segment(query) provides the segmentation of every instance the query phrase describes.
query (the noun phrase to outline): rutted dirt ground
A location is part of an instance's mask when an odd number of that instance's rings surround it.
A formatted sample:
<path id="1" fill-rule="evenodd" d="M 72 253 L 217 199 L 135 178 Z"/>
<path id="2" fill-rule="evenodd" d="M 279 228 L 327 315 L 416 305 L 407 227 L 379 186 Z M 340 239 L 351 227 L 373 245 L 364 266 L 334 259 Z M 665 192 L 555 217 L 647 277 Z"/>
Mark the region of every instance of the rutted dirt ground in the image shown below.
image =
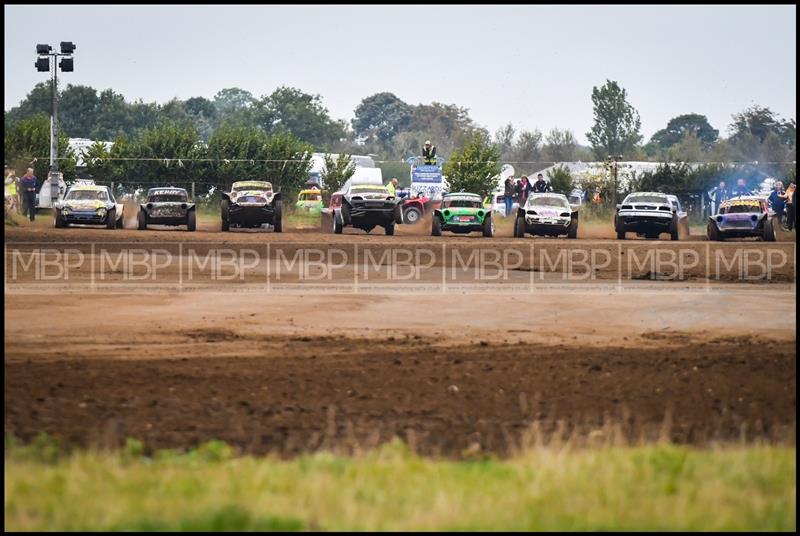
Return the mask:
<path id="1" fill-rule="evenodd" d="M 202 290 L 181 293 L 21 294 L 5 290 L 5 431 L 28 440 L 41 430 L 55 434 L 71 445 L 121 444 L 127 436 L 140 438 L 151 448 L 183 448 L 211 438 L 226 440 L 247 452 L 291 455 L 319 448 L 365 449 L 398 435 L 422 453 L 456 457 L 481 451 L 505 455 L 527 442 L 572 437 L 574 441 L 649 440 L 664 438 L 691 444 L 744 439 L 793 442 L 796 424 L 796 336 L 793 244 L 778 244 L 793 254 L 779 285 L 715 283 L 698 292 L 695 281 L 660 282 L 656 291 L 631 281 L 627 291 L 415 294 L 303 292 L 284 295 L 264 292 L 241 294 Z M 160 243 L 181 232 L 59 230 L 23 228 L 6 231 L 6 250 L 25 249 L 24 241 L 140 240 L 144 245 Z M 334 243 L 343 247 L 357 237 L 285 232 L 279 239 L 303 247 Z M 255 245 L 279 238 L 266 232 L 224 234 L 225 241 Z M 364 236 L 356 239 L 396 248 L 431 239 Z M 220 240 L 219 233 L 193 233 L 192 240 Z M 448 243 L 473 245 L 485 241 L 454 236 Z M 565 240 L 535 240 L 536 246 L 563 247 Z"/>

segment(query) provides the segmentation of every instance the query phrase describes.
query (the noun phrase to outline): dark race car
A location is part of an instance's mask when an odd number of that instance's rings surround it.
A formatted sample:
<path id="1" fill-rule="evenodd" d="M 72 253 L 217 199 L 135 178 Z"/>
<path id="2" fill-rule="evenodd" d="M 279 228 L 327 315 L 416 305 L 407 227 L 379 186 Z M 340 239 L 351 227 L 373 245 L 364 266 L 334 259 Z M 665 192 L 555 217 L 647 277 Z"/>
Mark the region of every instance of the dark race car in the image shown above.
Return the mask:
<path id="1" fill-rule="evenodd" d="M 280 192 L 274 193 L 271 182 L 261 181 L 239 181 L 233 183 L 231 192 L 223 194 L 221 206 L 222 231 L 229 231 L 231 227 L 238 228 L 258 228 L 266 224 L 272 225 L 275 232 L 282 232 L 282 201 Z"/>
<path id="2" fill-rule="evenodd" d="M 146 230 L 148 225 L 187 226 L 188 231 L 196 231 L 196 204 L 190 201 L 186 189 L 173 187 L 149 188 L 147 195 L 146 202 L 141 204 L 139 210 L 137 218 L 139 230 Z"/>
<path id="3" fill-rule="evenodd" d="M 776 235 L 772 216 L 769 211 L 767 199 L 754 196 L 740 196 L 721 203 L 717 214 L 710 217 L 707 228 L 707 235 L 709 240 L 722 241 L 728 238 L 757 237 L 764 241 L 776 241 Z"/>
<path id="4" fill-rule="evenodd" d="M 346 184 L 341 191 L 334 193 L 331 197 L 330 206 L 322 211 L 323 226 L 326 221 L 335 234 L 341 234 L 345 226 L 350 226 L 364 230 L 368 233 L 378 226 L 384 227 L 386 235 L 393 235 L 396 224 L 402 223 L 402 211 L 401 200 L 390 194 L 385 186 L 378 184 L 352 184 Z"/>

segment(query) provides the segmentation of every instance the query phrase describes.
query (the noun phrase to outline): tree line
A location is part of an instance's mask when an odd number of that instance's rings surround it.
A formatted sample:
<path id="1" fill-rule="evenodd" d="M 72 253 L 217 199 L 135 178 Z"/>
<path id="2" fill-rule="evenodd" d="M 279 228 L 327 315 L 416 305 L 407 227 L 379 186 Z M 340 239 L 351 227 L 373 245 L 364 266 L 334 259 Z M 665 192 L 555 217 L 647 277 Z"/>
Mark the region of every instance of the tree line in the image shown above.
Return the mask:
<path id="1" fill-rule="evenodd" d="M 398 162 L 383 172 L 403 178 L 401 160 L 417 153 L 426 139 L 434 140 L 440 155 L 463 164 L 465 154 L 496 154 L 496 161 L 521 163 L 602 160 L 611 155 L 630 160 L 669 162 L 757 162 L 757 167 L 767 173 L 783 176 L 793 171 L 796 157 L 796 120 L 784 120 L 766 106 L 754 105 L 733 115 L 725 137 L 700 113 L 686 113 L 673 118 L 646 142 L 642 139 L 640 118 L 625 89 L 611 79 L 592 89 L 593 127 L 586 134 L 590 147 L 581 146 L 572 130 L 555 127 L 544 133 L 538 130 L 517 130 L 511 122 L 492 133 L 474 122 L 466 108 L 444 103 L 408 104 L 389 91 L 365 97 L 355 109 L 351 122 L 332 119 L 320 96 L 285 86 L 259 97 L 241 88 L 224 88 L 212 98 L 173 99 L 165 103 L 130 101 L 111 89 L 101 91 L 89 86 L 69 84 L 59 92 L 60 152 L 64 156 L 68 137 L 116 142 L 110 151 L 99 144 L 91 148 L 86 172 L 99 179 L 115 176 L 130 181 L 196 177 L 207 183 L 229 183 L 239 176 L 277 174 L 277 182 L 294 189 L 305 177 L 300 167 L 228 162 L 192 162 L 199 158 L 260 160 L 254 156 L 303 161 L 299 155 L 313 151 L 376 155 L 378 159 Z M 5 161 L 26 168 L 32 157 L 49 155 L 50 87 L 41 82 L 15 107 L 5 112 Z M 68 179 L 76 174 L 74 158 L 59 162 Z M 43 158 L 33 163 L 38 176 L 46 175 L 48 163 Z M 519 173 L 533 173 L 534 164 L 515 165 Z M 123 161 L 117 158 L 159 158 L 167 161 Z M 464 174 L 451 166 L 449 172 Z"/>

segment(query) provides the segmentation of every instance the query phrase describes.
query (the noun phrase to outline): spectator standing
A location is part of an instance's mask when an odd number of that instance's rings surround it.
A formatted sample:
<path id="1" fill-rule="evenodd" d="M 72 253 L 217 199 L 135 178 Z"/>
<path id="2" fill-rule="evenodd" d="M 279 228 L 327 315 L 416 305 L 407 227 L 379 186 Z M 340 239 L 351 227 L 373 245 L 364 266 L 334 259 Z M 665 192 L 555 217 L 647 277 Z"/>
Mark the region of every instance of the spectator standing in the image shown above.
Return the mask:
<path id="1" fill-rule="evenodd" d="M 737 179 L 737 184 L 733 192 L 733 196 L 748 196 L 752 195 L 751 190 L 747 187 L 744 178 Z"/>
<path id="2" fill-rule="evenodd" d="M 505 212 L 505 216 L 510 216 L 513 205 L 513 201 L 515 193 L 515 182 L 513 176 L 510 176 L 505 179 L 504 184 L 504 196 Z"/>
<path id="3" fill-rule="evenodd" d="M 786 225 L 787 230 L 791 231 L 794 227 L 796 222 L 796 185 L 795 181 L 791 181 L 788 188 L 782 196 L 785 201 Z"/>
<path id="4" fill-rule="evenodd" d="M 529 181 L 527 176 L 522 176 L 520 180 L 516 186 L 516 196 L 520 207 L 524 206 L 530 193 L 533 189 L 533 187 Z"/>
<path id="5" fill-rule="evenodd" d="M 786 203 L 786 193 L 783 187 L 783 183 L 780 181 L 775 181 L 773 191 L 769 194 L 768 200 L 779 221 L 783 222 L 785 213 L 784 211 Z"/>
<path id="6" fill-rule="evenodd" d="M 708 191 L 708 196 L 711 203 L 711 215 L 717 214 L 721 203 L 728 199 L 729 195 L 725 181 L 720 181 L 717 186 Z"/>
<path id="7" fill-rule="evenodd" d="M 537 177 L 537 181 L 533 184 L 532 191 L 538 193 L 548 192 L 552 190 L 551 186 L 548 182 L 544 180 L 543 176 L 540 172 Z"/>
<path id="8" fill-rule="evenodd" d="M 36 205 L 36 188 L 38 183 L 38 179 L 33 173 L 33 168 L 27 168 L 25 175 L 19 180 L 23 197 L 24 205 L 23 210 L 27 210 L 31 222 L 35 221 Z"/>

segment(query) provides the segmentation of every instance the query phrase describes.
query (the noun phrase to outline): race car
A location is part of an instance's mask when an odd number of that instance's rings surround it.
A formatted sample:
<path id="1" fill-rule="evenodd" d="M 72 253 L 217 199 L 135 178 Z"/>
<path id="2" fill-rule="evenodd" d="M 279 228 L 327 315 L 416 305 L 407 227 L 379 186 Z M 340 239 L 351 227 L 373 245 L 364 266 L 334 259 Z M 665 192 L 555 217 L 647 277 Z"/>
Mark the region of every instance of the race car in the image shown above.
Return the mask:
<path id="1" fill-rule="evenodd" d="M 145 230 L 149 224 L 176 226 L 186 224 L 188 231 L 196 231 L 196 206 L 194 202 L 190 202 L 186 189 L 173 187 L 149 188 L 145 203 L 140 204 L 137 220 L 139 230 Z"/>
<path id="2" fill-rule="evenodd" d="M 258 228 L 265 224 L 273 225 L 274 232 L 282 232 L 282 201 L 280 192 L 274 192 L 271 182 L 261 181 L 239 181 L 233 183 L 231 192 L 222 194 L 221 209 L 222 231 L 229 231 L 231 227 L 240 228 Z"/>
<path id="3" fill-rule="evenodd" d="M 395 225 L 403 222 L 401 200 L 390 194 L 387 188 L 381 184 L 367 183 L 353 183 L 347 182 L 341 191 L 332 194 L 329 208 L 323 209 L 322 216 L 323 226 L 326 221 L 335 234 L 341 234 L 345 226 L 350 226 L 364 230 L 368 233 L 378 226 L 383 226 L 386 235 L 394 235 Z"/>
<path id="4" fill-rule="evenodd" d="M 624 240 L 627 232 L 633 232 L 648 239 L 658 239 L 660 234 L 668 232 L 671 240 L 679 240 L 682 233 L 688 236 L 688 215 L 682 208 L 677 196 L 656 192 L 636 192 L 628 195 L 621 204 L 617 205 L 614 221 L 617 239 Z"/>
<path id="5" fill-rule="evenodd" d="M 63 199 L 56 202 L 53 209 L 54 219 L 54 227 L 63 228 L 73 224 L 105 225 L 107 229 L 122 228 L 124 223 L 124 209 L 123 204 L 117 203 L 109 186 L 90 184 L 82 184 L 69 187 Z"/>
<path id="6" fill-rule="evenodd" d="M 300 212 L 305 212 L 313 214 L 319 214 L 323 206 L 322 193 L 317 187 L 300 191 L 295 207 Z"/>
<path id="7" fill-rule="evenodd" d="M 707 236 L 709 240 L 722 241 L 728 238 L 757 237 L 764 241 L 776 241 L 776 234 L 773 221 L 773 214 L 770 213 L 767 200 L 761 197 L 751 196 L 740 196 L 725 201 L 721 203 L 717 214 L 710 216 L 707 228 Z"/>
<path id="8" fill-rule="evenodd" d="M 494 233 L 494 226 L 491 212 L 484 207 L 480 196 L 472 193 L 452 193 L 443 195 L 440 208 L 433 211 L 431 236 L 440 236 L 444 230 L 460 234 L 474 232 L 481 232 L 484 237 L 492 237 Z"/>
<path id="9" fill-rule="evenodd" d="M 566 196 L 561 193 L 531 193 L 524 206 L 518 209 L 514 229 L 514 236 L 518 238 L 524 237 L 526 233 L 533 235 L 548 236 L 566 236 L 571 239 L 576 239 L 578 228 L 578 210 L 570 204 Z"/>

